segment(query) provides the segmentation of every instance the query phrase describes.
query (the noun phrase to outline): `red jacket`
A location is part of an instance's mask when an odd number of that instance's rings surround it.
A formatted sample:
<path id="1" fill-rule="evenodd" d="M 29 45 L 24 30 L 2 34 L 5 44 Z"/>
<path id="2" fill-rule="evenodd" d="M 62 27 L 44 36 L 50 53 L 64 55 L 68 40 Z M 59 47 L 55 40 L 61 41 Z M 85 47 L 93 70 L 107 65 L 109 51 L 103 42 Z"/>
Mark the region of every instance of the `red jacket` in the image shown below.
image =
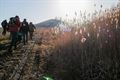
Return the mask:
<path id="1" fill-rule="evenodd" d="M 19 27 L 15 24 L 9 24 L 8 27 L 9 25 L 8 31 L 11 32 L 18 32 L 19 31 Z"/>
<path id="2" fill-rule="evenodd" d="M 16 20 L 16 23 L 14 23 L 18 26 L 16 27 L 21 27 L 21 25 L 20 20 Z"/>
<path id="3" fill-rule="evenodd" d="M 11 32 L 18 32 L 20 27 L 21 27 L 21 24 L 19 20 L 18 20 L 13 24 L 9 23 L 8 27 L 8 31 Z"/>

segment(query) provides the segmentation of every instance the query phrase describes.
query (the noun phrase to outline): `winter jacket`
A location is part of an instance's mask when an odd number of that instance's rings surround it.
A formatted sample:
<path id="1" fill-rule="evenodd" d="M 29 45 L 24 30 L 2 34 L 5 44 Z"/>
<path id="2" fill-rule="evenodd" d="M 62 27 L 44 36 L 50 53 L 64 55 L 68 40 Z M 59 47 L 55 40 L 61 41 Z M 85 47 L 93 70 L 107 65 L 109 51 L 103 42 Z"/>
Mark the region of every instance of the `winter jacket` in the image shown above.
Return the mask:
<path id="1" fill-rule="evenodd" d="M 20 32 L 28 32 L 29 30 L 29 26 L 27 22 L 22 22 L 22 25 L 20 29 Z"/>
<path id="2" fill-rule="evenodd" d="M 21 27 L 21 23 L 20 20 L 16 20 L 15 25 L 16 23 L 17 27 Z"/>
<path id="3" fill-rule="evenodd" d="M 36 29 L 34 25 L 33 24 L 29 24 L 29 30 L 30 32 L 34 32 L 34 29 Z"/>
<path id="4" fill-rule="evenodd" d="M 11 32 L 18 32 L 19 31 L 19 27 L 17 25 L 13 23 L 9 23 L 8 26 L 8 31 Z"/>

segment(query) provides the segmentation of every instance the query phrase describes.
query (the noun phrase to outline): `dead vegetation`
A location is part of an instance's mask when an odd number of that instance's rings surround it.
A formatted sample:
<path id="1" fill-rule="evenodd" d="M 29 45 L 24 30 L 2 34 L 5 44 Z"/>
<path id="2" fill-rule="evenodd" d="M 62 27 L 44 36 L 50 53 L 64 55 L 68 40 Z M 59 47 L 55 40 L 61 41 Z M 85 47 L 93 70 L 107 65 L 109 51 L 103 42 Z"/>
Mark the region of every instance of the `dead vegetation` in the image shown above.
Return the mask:
<path id="1" fill-rule="evenodd" d="M 109 17 L 104 16 L 97 18 L 90 22 L 84 25 L 81 25 L 81 27 L 73 27 L 70 32 L 64 32 L 58 31 L 60 32 L 56 34 L 55 31 L 56 30 L 50 29 L 43 30 L 43 32 L 38 30 L 38 33 L 42 34 L 43 37 L 46 41 L 46 46 L 41 46 L 41 48 L 45 47 L 44 48 L 46 52 L 44 56 L 45 58 L 44 63 L 45 61 L 44 67 L 43 65 L 44 74 L 51 74 L 54 76 L 55 80 L 119 80 L 120 78 L 120 19 L 120 14 L 119 12 L 120 8 L 118 7 L 115 8 L 115 9 L 107 13 L 112 16 L 111 17 L 107 16 Z"/>

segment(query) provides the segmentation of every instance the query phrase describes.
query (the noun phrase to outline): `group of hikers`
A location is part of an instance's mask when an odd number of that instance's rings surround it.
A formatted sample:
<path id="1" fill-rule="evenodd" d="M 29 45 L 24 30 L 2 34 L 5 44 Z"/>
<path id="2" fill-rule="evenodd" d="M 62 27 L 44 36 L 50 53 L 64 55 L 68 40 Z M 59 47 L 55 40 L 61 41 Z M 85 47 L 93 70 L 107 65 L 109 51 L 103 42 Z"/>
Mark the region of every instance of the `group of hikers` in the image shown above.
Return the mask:
<path id="1" fill-rule="evenodd" d="M 17 44 L 21 42 L 23 42 L 23 43 L 25 46 L 28 42 L 28 38 L 29 36 L 32 41 L 33 32 L 36 30 L 34 29 L 36 29 L 33 23 L 32 22 L 28 23 L 26 19 L 23 20 L 23 22 L 21 22 L 19 16 L 14 16 L 16 17 L 11 17 L 8 23 L 7 20 L 3 20 L 1 24 L 3 29 L 2 35 L 6 35 L 6 32 L 10 32 L 10 38 L 11 42 L 8 50 L 9 52 L 13 52 L 12 51 L 13 46 L 15 50 L 17 48 Z"/>

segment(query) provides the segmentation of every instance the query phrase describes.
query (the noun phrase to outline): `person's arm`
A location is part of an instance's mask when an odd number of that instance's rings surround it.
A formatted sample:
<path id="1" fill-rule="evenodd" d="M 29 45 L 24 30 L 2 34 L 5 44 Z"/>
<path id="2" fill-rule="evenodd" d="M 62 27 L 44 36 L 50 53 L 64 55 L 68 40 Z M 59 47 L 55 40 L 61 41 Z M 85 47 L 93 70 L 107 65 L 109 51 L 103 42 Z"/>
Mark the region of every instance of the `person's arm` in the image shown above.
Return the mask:
<path id="1" fill-rule="evenodd" d="M 26 25 L 28 32 L 29 30 L 29 25 L 27 21 Z"/>

